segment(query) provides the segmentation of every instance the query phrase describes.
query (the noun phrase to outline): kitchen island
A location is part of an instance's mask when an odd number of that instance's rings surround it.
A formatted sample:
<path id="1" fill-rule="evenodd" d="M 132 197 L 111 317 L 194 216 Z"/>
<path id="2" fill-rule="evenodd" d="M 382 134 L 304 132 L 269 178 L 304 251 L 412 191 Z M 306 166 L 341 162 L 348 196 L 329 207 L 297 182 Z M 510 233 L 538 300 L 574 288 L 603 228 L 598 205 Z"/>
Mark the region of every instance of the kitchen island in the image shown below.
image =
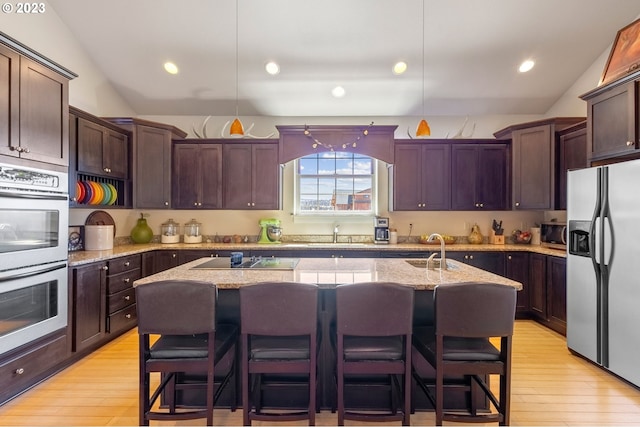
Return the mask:
<path id="1" fill-rule="evenodd" d="M 469 281 L 495 282 L 521 290 L 523 284 L 457 261 L 447 260 L 448 269 L 426 269 L 426 259 L 409 260 L 388 258 L 296 258 L 295 266 L 257 269 L 245 268 L 227 268 L 197 268 L 211 261 L 211 258 L 201 258 L 176 267 L 135 281 L 134 286 L 148 284 L 161 280 L 181 279 L 210 281 L 216 284 L 219 290 L 217 316 L 218 321 L 239 324 L 239 288 L 245 285 L 265 281 L 288 281 L 317 284 L 320 288 L 318 319 L 321 339 L 318 362 L 318 388 L 319 408 L 324 409 L 335 408 L 336 394 L 333 375 L 335 367 L 335 361 L 330 339 L 336 314 L 335 286 L 360 282 L 397 282 L 415 288 L 414 326 L 433 325 L 433 290 L 436 286 Z M 291 408 L 304 405 L 304 394 L 295 388 L 279 388 L 277 392 L 265 392 L 263 405 Z M 367 393 L 350 395 L 352 402 L 360 406 L 373 409 L 387 406 L 387 395 L 373 389 Z M 416 368 L 423 377 L 435 376 L 434 368 L 414 353 Z M 464 406 L 467 398 L 462 391 L 455 390 L 446 398 L 454 406 Z M 185 392 L 181 397 L 181 403 L 188 405 L 203 402 L 203 396 L 193 392 Z M 431 410 L 431 405 L 422 393 L 415 392 L 415 408 Z M 223 393 L 221 405 L 231 406 L 233 395 Z"/>

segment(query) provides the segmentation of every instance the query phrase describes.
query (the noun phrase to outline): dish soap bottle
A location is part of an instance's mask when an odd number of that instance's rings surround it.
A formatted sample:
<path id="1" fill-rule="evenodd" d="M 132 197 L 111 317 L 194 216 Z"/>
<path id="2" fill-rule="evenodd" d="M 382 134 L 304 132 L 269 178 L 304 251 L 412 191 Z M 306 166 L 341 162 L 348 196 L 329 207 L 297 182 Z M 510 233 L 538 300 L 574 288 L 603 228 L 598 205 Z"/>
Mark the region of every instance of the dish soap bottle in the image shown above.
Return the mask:
<path id="1" fill-rule="evenodd" d="M 141 213 L 136 225 L 132 229 L 130 237 L 134 243 L 148 243 L 152 240 L 153 236 L 153 231 L 149 226 L 143 214 Z"/>
<path id="2" fill-rule="evenodd" d="M 472 225 L 472 230 L 469 236 L 468 235 L 468 240 L 470 244 L 482 244 L 483 242 L 483 237 L 477 224 Z"/>

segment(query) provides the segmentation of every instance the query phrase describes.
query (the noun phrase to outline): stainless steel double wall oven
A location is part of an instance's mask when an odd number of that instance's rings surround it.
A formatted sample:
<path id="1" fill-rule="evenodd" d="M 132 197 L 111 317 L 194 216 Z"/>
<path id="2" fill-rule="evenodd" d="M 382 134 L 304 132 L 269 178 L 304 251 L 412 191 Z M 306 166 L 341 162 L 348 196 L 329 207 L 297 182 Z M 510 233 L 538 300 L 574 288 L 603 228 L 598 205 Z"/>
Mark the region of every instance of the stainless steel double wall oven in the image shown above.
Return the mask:
<path id="1" fill-rule="evenodd" d="M 67 269 L 68 249 L 68 174 L 66 173 L 0 163 L 0 355 L 20 346 L 65 327 L 67 323 L 68 285 Z"/>

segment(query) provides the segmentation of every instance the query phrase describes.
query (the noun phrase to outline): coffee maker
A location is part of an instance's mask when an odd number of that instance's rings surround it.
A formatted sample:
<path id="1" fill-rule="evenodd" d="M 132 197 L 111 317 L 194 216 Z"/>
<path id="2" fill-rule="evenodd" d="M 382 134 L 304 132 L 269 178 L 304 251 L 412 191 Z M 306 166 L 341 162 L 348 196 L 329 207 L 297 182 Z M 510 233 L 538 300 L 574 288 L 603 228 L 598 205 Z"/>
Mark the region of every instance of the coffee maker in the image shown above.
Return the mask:
<path id="1" fill-rule="evenodd" d="M 389 226 L 389 217 L 375 217 L 374 222 L 374 244 L 389 244 L 390 237 Z"/>

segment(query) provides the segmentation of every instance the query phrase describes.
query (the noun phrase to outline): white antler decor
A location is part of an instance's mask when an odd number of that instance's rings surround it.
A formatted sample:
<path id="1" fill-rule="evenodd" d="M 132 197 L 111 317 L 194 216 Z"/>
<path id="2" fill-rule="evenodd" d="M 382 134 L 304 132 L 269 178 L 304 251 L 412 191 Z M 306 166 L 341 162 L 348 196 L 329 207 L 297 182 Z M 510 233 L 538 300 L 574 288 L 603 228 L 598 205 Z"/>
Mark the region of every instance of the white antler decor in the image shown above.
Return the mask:
<path id="1" fill-rule="evenodd" d="M 463 135 L 463 132 L 468 122 L 468 116 L 466 116 L 463 124 L 457 133 L 452 137 L 451 136 L 452 139 L 467 138 L 471 138 L 475 130 L 476 124 L 475 122 L 473 123 L 471 131 L 468 135 Z M 447 139 L 448 137 L 448 132 L 446 137 Z"/>
<path id="2" fill-rule="evenodd" d="M 195 125 L 192 125 L 192 131 L 195 136 L 200 139 L 206 139 L 208 138 L 206 130 L 206 126 L 208 121 L 210 120 L 211 116 L 207 116 L 202 123 L 200 132 L 197 131 Z M 240 136 L 242 138 L 265 139 L 272 138 L 275 132 L 269 134 L 265 136 L 257 136 L 250 133 L 250 132 L 254 125 L 253 122 L 245 132 L 243 136 Z M 231 121 L 226 121 L 222 129 L 220 134 L 221 138 L 229 139 L 230 138 L 239 138 L 239 136 L 233 135 L 229 134 L 225 135 L 225 132 Z"/>

